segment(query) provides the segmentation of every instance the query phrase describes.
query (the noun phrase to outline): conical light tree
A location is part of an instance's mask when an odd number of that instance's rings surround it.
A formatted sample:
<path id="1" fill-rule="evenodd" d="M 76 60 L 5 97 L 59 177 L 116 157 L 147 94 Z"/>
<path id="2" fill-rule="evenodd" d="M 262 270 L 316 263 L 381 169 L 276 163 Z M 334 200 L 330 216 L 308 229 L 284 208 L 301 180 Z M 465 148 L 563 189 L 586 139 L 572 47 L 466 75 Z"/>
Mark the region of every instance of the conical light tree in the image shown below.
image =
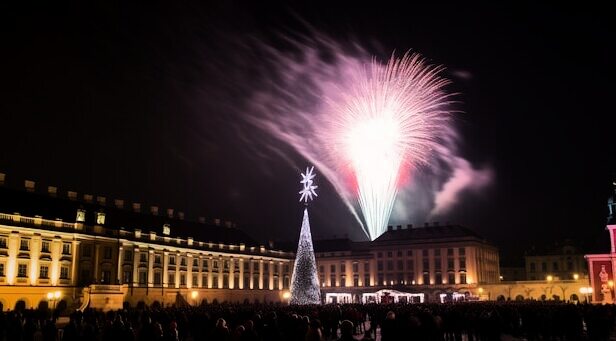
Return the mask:
<path id="1" fill-rule="evenodd" d="M 292 277 L 291 286 L 291 294 L 290 303 L 299 305 L 314 304 L 321 304 L 321 296 L 316 263 L 311 235 L 308 211 L 307 207 L 304 210 L 301 230 Z M 306 169 L 306 173 L 302 175 L 302 180 L 303 188 L 300 192 L 301 196 L 299 201 L 304 201 L 307 205 L 308 201 L 313 199 L 312 196 L 317 196 L 314 190 L 318 187 L 313 184 L 313 179 L 315 175 L 313 173 L 314 167 Z"/>

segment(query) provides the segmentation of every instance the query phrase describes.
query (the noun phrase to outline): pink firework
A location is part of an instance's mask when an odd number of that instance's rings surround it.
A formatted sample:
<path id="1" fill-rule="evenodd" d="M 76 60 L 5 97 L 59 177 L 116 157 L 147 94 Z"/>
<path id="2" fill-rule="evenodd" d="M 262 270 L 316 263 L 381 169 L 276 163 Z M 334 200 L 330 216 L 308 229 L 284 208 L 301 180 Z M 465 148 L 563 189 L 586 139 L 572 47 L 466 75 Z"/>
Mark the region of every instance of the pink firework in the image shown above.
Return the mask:
<path id="1" fill-rule="evenodd" d="M 325 96 L 326 107 L 323 112 L 324 132 L 331 158 L 340 161 L 339 168 L 349 167 L 355 177 L 359 204 L 361 208 L 369 237 L 373 240 L 385 231 L 398 189 L 401 167 L 406 164 L 412 168 L 429 163 L 431 153 L 439 147 L 439 139 L 448 128 L 449 111 L 447 109 L 448 95 L 444 90 L 449 81 L 440 77 L 441 67 L 429 65 L 418 55 L 406 53 L 402 58 L 392 57 L 386 66 L 374 61 L 368 67 L 358 70 L 346 87 L 341 87 L 335 96 Z"/>

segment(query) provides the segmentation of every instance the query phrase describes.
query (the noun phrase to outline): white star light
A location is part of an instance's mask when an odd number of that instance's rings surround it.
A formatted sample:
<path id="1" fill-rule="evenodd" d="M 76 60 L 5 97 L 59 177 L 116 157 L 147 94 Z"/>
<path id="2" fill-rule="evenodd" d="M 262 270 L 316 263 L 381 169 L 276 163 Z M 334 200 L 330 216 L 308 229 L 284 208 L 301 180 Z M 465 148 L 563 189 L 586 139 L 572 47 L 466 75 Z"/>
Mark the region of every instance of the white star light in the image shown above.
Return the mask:
<path id="1" fill-rule="evenodd" d="M 303 186 L 303 190 L 298 193 L 301 194 L 299 202 L 303 202 L 302 201 L 306 202 L 313 200 L 313 196 L 316 197 L 318 196 L 315 191 L 318 186 L 313 185 L 313 180 L 316 174 L 313 173 L 314 167 L 313 165 L 311 168 L 307 167 L 306 172 L 301 174 L 302 178 L 300 182 Z"/>

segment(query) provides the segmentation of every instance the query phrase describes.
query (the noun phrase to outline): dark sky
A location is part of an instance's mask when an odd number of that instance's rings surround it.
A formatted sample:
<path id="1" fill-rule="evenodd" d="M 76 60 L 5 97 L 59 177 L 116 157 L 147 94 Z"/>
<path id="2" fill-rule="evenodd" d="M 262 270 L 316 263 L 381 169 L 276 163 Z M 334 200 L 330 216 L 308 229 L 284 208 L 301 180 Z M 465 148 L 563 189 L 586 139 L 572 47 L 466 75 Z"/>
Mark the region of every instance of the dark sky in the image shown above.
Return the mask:
<path id="1" fill-rule="evenodd" d="M 463 156 L 477 164 L 489 164 L 495 172 L 494 183 L 480 195 L 470 196 L 449 215 L 449 221 L 461 223 L 475 229 L 502 248 L 504 257 L 533 244 L 541 245 L 572 236 L 587 249 L 607 249 L 607 234 L 604 230 L 606 202 L 616 170 L 615 115 L 613 107 L 614 25 L 607 8 L 579 2 L 574 6 L 425 4 L 406 7 L 380 2 L 363 5 L 358 1 L 333 5 L 331 1 L 249 2 L 222 1 L 218 4 L 179 1 L 174 4 L 157 2 L 127 3 L 96 2 L 10 8 L 4 11 L 1 68 L 3 87 L 0 104 L 0 170 L 15 178 L 31 178 L 57 187 L 184 210 L 191 216 L 203 215 L 235 220 L 257 239 L 293 239 L 299 231 L 302 207 L 296 204 L 298 167 L 305 163 L 289 149 L 287 157 L 298 162 L 295 168 L 275 154 L 259 161 L 241 137 L 245 132 L 215 99 L 228 87 L 224 78 L 252 80 L 228 61 L 230 56 L 242 60 L 241 51 L 233 51 L 234 43 L 248 39 L 274 39 L 282 34 L 315 31 L 341 41 L 354 37 L 378 57 L 411 49 L 454 71 L 464 71 L 471 77 L 454 79 L 453 90 L 459 92 L 461 114 L 457 120 Z M 343 236 L 359 238 L 358 227 L 328 185 L 321 181 L 321 197 L 312 210 L 313 233 L 318 237 Z M 247 58 L 246 65 L 259 64 L 259 59 Z M 246 97 L 251 94 L 238 91 L 233 96 Z"/>

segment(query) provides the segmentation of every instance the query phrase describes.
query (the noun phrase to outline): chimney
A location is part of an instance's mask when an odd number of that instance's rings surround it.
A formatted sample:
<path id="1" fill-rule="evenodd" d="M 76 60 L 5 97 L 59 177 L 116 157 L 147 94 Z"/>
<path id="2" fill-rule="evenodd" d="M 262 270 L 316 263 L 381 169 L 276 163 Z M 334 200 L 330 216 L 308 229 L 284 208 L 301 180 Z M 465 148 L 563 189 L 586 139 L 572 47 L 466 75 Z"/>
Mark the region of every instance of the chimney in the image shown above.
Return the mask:
<path id="1" fill-rule="evenodd" d="M 387 231 L 392 231 L 393 230 L 393 226 L 389 225 L 387 228 Z"/>
<path id="2" fill-rule="evenodd" d="M 205 217 L 201 216 L 199 217 L 198 218 L 198 222 L 202 224 L 205 224 L 206 222 L 206 221 Z"/>
<path id="3" fill-rule="evenodd" d="M 71 191 L 67 191 L 67 195 L 70 200 L 77 200 L 77 192 Z"/>
<path id="4" fill-rule="evenodd" d="M 0 185 L 3 185 L 5 181 L 6 174 L 4 173 L 0 173 Z"/>
<path id="5" fill-rule="evenodd" d="M 397 230 L 402 230 L 402 225 L 397 225 Z"/>
<path id="6" fill-rule="evenodd" d="M 132 208 L 134 212 L 139 213 L 141 212 L 141 204 L 139 203 L 132 203 Z"/>
<path id="7" fill-rule="evenodd" d="M 30 180 L 25 180 L 24 185 L 25 185 L 25 189 L 29 192 L 34 192 L 35 188 L 35 182 Z"/>
<path id="8" fill-rule="evenodd" d="M 158 206 L 151 206 L 151 214 L 154 215 L 158 215 Z"/>
<path id="9" fill-rule="evenodd" d="M 53 197 L 56 197 L 57 195 L 57 187 L 52 186 L 48 186 L 48 194 Z"/>
<path id="10" fill-rule="evenodd" d="M 167 211 L 167 215 L 169 218 L 173 218 L 174 214 L 174 209 L 172 208 L 168 208 Z"/>
<path id="11" fill-rule="evenodd" d="M 185 216 L 184 218 L 184 212 L 179 211 L 178 213 L 178 217 L 180 220 L 184 220 Z"/>
<path id="12" fill-rule="evenodd" d="M 106 204 L 106 197 L 102 196 L 97 196 L 97 203 L 102 206 L 105 206 Z"/>
<path id="13" fill-rule="evenodd" d="M 124 200 L 120 199 L 115 199 L 114 201 L 115 207 L 119 209 L 123 209 L 124 207 Z"/>
<path id="14" fill-rule="evenodd" d="M 413 224 L 407 224 L 407 229 L 412 229 L 413 228 Z"/>
<path id="15" fill-rule="evenodd" d="M 93 199 L 93 196 L 90 194 L 84 194 L 84 200 L 88 203 L 92 203 Z"/>

